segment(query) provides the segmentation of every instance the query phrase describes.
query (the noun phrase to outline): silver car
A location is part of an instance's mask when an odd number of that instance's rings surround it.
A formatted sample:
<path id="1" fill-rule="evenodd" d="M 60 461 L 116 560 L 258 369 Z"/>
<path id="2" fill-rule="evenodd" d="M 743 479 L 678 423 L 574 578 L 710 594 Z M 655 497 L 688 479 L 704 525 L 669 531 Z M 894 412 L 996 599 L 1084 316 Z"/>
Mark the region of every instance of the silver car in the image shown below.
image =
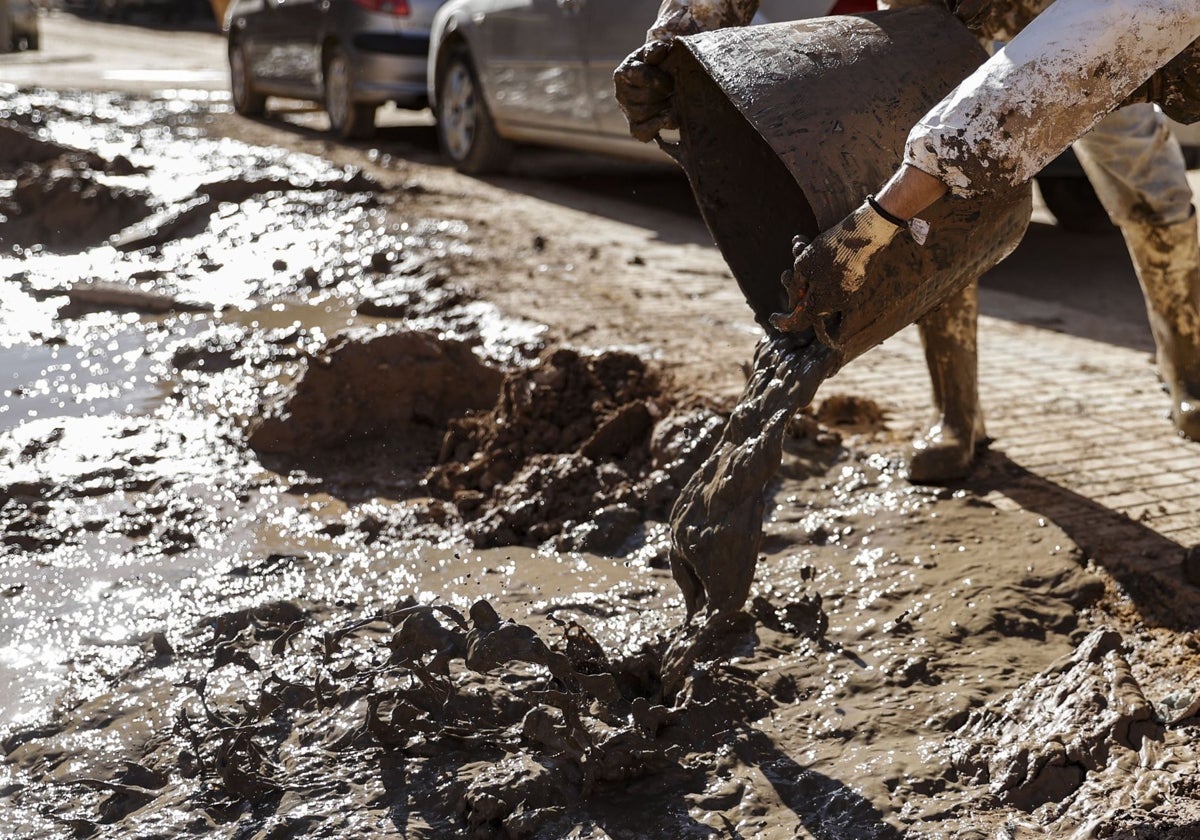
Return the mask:
<path id="1" fill-rule="evenodd" d="M 529 142 L 656 160 L 664 157 L 654 146 L 633 141 L 614 97 L 612 75 L 618 64 L 645 40 L 645 33 L 656 16 L 661 0 L 448 0 L 433 21 L 429 62 L 430 101 L 436 116 L 439 139 L 444 152 L 461 172 L 480 173 L 502 167 L 514 142 Z M 856 2 L 851 0 L 762 0 L 757 22 L 815 17 Z"/>
<path id="2" fill-rule="evenodd" d="M 426 68 L 431 23 L 442 0 L 234 0 L 226 15 L 228 22 L 228 52 L 233 102 L 237 113 L 253 117 L 264 114 L 268 95 L 323 102 L 333 131 L 344 139 L 362 139 L 373 134 L 377 107 L 390 101 L 407 108 L 423 108 L 426 103 Z"/>

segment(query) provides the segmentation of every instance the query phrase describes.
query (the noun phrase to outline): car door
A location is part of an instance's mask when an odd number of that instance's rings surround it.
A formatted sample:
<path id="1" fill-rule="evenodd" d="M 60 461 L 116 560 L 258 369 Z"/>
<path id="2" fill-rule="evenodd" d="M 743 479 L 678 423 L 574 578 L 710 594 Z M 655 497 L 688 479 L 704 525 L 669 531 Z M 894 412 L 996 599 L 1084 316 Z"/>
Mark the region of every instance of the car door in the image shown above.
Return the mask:
<path id="1" fill-rule="evenodd" d="M 330 0 L 266 0 L 267 8 L 257 21 L 259 46 L 262 63 L 256 74 L 274 87 L 308 93 L 319 92 L 321 88 L 320 37 L 323 16 L 329 8 Z"/>
<path id="2" fill-rule="evenodd" d="M 587 65 L 586 82 L 596 128 L 601 134 L 628 135 L 628 129 L 626 121 L 615 100 L 613 84 L 613 73 L 622 60 L 645 42 L 646 33 L 655 21 L 661 0 L 578 0 L 587 36 L 585 43 Z"/>
<path id="3" fill-rule="evenodd" d="M 479 25 L 486 57 L 486 86 L 490 91 L 492 112 L 497 121 L 541 129 L 592 131 L 592 109 L 587 90 L 583 46 L 581 0 L 494 0 Z"/>
<path id="4" fill-rule="evenodd" d="M 597 131 L 610 135 L 624 135 L 628 133 L 627 123 L 615 100 L 612 77 L 615 69 L 628 54 L 645 42 L 646 33 L 657 17 L 660 0 L 578 0 L 586 34 L 585 43 L 587 63 L 586 79 Z M 838 0 L 762 0 L 755 22 L 760 23 L 820 16 L 829 12 Z M 858 0 L 859 4 L 873 5 L 874 0 Z"/>

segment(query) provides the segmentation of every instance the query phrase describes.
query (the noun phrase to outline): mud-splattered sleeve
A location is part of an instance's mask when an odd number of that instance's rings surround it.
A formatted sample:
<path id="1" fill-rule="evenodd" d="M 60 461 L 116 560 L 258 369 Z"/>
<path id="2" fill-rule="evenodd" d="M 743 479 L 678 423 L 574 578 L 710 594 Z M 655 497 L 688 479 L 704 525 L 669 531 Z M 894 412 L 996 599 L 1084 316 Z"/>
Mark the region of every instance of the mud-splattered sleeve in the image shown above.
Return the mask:
<path id="1" fill-rule="evenodd" d="M 1166 63 L 1200 37 L 1200 4 L 1195 0 L 1058 0 L 921 119 L 908 138 L 906 162 L 942 180 L 956 195 L 971 195 L 1027 181 Z"/>
<path id="2" fill-rule="evenodd" d="M 759 0 L 663 0 L 657 19 L 647 34 L 647 40 L 670 40 L 677 36 L 683 36 L 733 26 L 748 26 L 758 9 Z"/>

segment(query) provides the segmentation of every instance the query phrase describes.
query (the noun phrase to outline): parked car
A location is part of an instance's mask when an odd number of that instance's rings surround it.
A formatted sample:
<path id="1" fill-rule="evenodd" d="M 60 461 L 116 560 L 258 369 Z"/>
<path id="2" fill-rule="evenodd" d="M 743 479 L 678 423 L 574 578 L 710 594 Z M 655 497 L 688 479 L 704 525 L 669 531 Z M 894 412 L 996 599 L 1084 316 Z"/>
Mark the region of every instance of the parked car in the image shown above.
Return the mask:
<path id="1" fill-rule="evenodd" d="M 234 0 L 227 11 L 228 53 L 233 103 L 238 114 L 255 117 L 264 114 L 269 95 L 320 102 L 325 106 L 333 132 L 346 139 L 364 139 L 374 132 L 377 107 L 389 101 L 406 108 L 423 108 L 426 103 L 426 67 L 430 27 L 441 0 Z"/>
<path id="2" fill-rule="evenodd" d="M 661 3 L 657 0 L 451 0 L 438 11 L 432 26 L 428 73 L 429 99 L 434 110 L 440 144 L 447 158 L 461 171 L 478 174 L 502 168 L 515 142 L 535 143 L 658 161 L 663 155 L 654 145 L 633 141 L 613 96 L 612 73 L 621 60 L 641 42 Z M 1091 232 L 1111 224 L 1075 157 L 1069 151 L 1038 177 L 1045 203 L 1064 228 Z M 762 0 L 757 23 L 874 9 L 874 0 Z M 1200 126 L 1175 128 L 1192 165 L 1200 164 Z"/>
<path id="3" fill-rule="evenodd" d="M 646 30 L 656 16 L 661 0 L 449 0 L 436 15 L 432 28 L 428 77 L 439 137 L 444 152 L 459 170 L 477 174 L 501 167 L 515 142 L 537 143 L 652 160 L 663 159 L 656 147 L 633 141 L 613 95 L 612 73 L 625 56 L 644 41 Z M 762 0 L 756 23 L 805 18 L 873 7 L 873 0 Z"/>
<path id="4" fill-rule="evenodd" d="M 8 44 L 0 44 L 4 50 L 18 51 L 39 49 L 40 44 L 38 14 L 38 10 L 34 0 L 9 0 L 6 5 L 8 17 L 6 22 L 7 26 L 0 26 L 0 31 L 8 31 Z"/>

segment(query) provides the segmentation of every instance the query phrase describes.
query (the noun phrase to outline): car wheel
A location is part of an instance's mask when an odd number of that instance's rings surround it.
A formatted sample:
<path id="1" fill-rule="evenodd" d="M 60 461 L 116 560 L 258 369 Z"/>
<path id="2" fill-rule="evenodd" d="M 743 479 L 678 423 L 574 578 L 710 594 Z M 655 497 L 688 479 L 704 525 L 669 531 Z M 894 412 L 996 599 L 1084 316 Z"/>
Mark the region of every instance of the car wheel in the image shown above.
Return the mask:
<path id="1" fill-rule="evenodd" d="M 229 50 L 230 80 L 231 95 L 236 113 L 243 116 L 251 117 L 262 116 L 265 112 L 266 96 L 256 91 L 254 87 L 249 64 L 243 45 L 239 42 L 233 42 Z"/>
<path id="2" fill-rule="evenodd" d="M 342 48 L 336 45 L 331 47 L 325 65 L 324 77 L 325 93 L 325 106 L 333 133 L 344 139 L 367 139 L 374 134 L 377 105 L 356 103 L 353 97 L 354 80 L 348 57 Z"/>
<path id="3" fill-rule="evenodd" d="M 1114 232 L 1115 228 L 1088 179 L 1081 176 L 1051 176 L 1039 175 L 1037 179 L 1038 188 L 1047 207 L 1061 228 L 1069 232 L 1087 234 L 1101 234 Z"/>
<path id="4" fill-rule="evenodd" d="M 498 135 L 484 99 L 478 79 L 466 48 L 460 45 L 454 48 L 440 67 L 436 90 L 436 119 L 439 142 L 444 153 L 459 171 L 469 174 L 482 174 L 503 169 L 511 156 L 512 145 Z"/>

